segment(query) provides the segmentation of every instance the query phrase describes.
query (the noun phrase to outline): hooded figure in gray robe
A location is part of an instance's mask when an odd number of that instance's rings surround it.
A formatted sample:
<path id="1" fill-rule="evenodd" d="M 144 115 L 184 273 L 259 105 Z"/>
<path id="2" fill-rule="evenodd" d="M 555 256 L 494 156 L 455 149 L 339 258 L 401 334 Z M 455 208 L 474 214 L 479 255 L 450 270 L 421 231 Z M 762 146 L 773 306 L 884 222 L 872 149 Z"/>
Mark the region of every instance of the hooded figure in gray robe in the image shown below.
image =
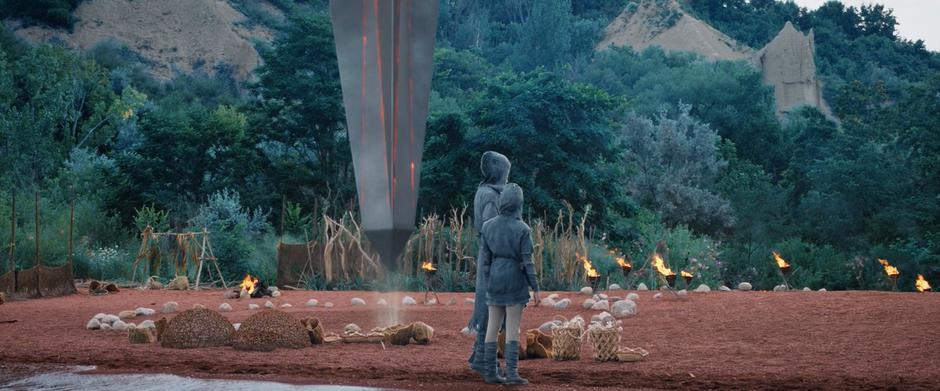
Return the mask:
<path id="1" fill-rule="evenodd" d="M 499 195 L 503 187 L 508 181 L 511 164 L 506 156 L 492 151 L 486 151 L 481 158 L 481 171 L 484 178 L 478 187 L 474 200 L 474 227 L 479 235 L 484 222 L 498 215 L 499 205 Z M 486 282 L 483 276 L 480 260 L 478 258 L 475 288 L 475 305 L 473 314 L 468 325 L 468 329 L 477 331 L 477 336 L 472 353 L 469 359 L 470 367 L 478 372 L 483 373 L 483 348 L 488 319 L 488 309 L 486 303 Z"/>

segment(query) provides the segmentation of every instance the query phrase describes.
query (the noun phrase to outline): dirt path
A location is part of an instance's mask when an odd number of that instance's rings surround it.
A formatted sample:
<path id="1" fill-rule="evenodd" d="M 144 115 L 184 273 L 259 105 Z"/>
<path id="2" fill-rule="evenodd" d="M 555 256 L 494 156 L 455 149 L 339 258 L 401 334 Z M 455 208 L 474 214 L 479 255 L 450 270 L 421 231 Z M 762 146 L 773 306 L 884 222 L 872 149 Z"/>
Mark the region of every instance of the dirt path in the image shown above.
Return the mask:
<path id="1" fill-rule="evenodd" d="M 654 292 L 639 292 L 637 317 L 624 320 L 624 346 L 641 346 L 652 352 L 645 362 L 633 363 L 594 363 L 587 342 L 580 362 L 529 360 L 521 362 L 521 372 L 535 384 L 527 389 L 540 390 L 581 389 L 885 389 L 937 389 L 940 384 L 940 294 L 866 292 L 716 292 L 694 295 L 687 301 L 653 299 Z M 476 374 L 467 369 L 465 364 L 473 339 L 460 333 L 473 309 L 462 300 L 471 295 L 441 293 L 442 302 L 457 296 L 457 306 L 412 306 L 399 313 L 402 323 L 421 319 L 436 328 L 434 344 L 421 346 L 332 345 L 267 353 L 245 353 L 226 348 L 183 350 L 128 344 L 124 333 L 84 330 L 85 322 L 98 312 L 113 313 L 142 306 L 158 309 L 165 301 L 177 301 L 184 310 L 199 302 L 213 309 L 226 300 L 236 309 L 224 316 L 238 323 L 254 312 L 247 309 L 249 302 L 264 304 L 264 299 L 223 300 L 221 291 L 183 292 L 126 290 L 115 295 L 94 297 L 83 294 L 60 298 L 10 302 L 0 306 L 0 320 L 17 319 L 17 324 L 0 324 L 0 363 L 40 363 L 97 365 L 101 373 L 156 372 L 202 377 L 252 379 L 305 384 L 342 384 L 426 390 L 459 389 L 500 389 L 483 385 Z M 402 294 L 366 292 L 307 292 L 288 292 L 271 302 L 293 304 L 287 311 L 299 316 L 314 315 L 324 321 L 327 331 L 339 332 L 346 323 L 354 322 L 366 329 L 379 325 L 380 309 L 374 304 L 381 296 L 398 303 Z M 533 328 L 557 314 L 569 317 L 579 314 L 587 318 L 595 312 L 581 309 L 582 295 L 568 292 L 561 294 L 576 301 L 570 309 L 528 308 L 524 315 L 524 327 Z M 334 302 L 335 308 L 308 308 L 303 305 L 309 298 Z M 352 297 L 364 298 L 370 305 L 356 308 L 349 304 Z"/>

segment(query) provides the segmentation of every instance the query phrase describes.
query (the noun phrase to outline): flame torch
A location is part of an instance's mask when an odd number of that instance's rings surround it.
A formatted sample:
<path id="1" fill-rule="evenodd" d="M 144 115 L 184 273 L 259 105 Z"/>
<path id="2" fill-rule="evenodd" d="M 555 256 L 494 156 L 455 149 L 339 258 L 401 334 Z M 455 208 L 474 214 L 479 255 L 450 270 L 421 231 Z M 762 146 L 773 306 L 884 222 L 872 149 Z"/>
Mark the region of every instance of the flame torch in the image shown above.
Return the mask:
<path id="1" fill-rule="evenodd" d="M 892 286 L 893 292 L 898 290 L 897 286 L 897 282 L 899 275 L 899 270 L 895 267 L 891 265 L 887 260 L 883 259 L 878 259 L 878 261 L 883 267 L 886 275 L 888 279 Z"/>
<path id="2" fill-rule="evenodd" d="M 784 281 L 786 289 L 789 290 L 791 289 L 790 285 L 788 281 L 788 277 L 791 272 L 791 266 L 777 251 L 773 251 L 772 254 L 782 278 Z"/>

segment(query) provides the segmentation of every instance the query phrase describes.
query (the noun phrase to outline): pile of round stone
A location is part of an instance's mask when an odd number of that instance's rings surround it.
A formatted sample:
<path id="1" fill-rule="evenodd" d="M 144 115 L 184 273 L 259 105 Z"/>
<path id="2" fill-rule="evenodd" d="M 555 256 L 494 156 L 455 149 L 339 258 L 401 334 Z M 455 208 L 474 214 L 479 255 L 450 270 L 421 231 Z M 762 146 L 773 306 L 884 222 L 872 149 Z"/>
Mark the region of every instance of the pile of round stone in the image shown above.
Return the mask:
<path id="1" fill-rule="evenodd" d="M 160 335 L 160 342 L 163 347 L 172 348 L 193 348 L 226 346 L 231 345 L 235 329 L 231 323 L 218 312 L 202 308 L 204 309 L 192 309 L 184 311 L 169 321 L 165 331 Z"/>
<path id="2" fill-rule="evenodd" d="M 251 316 L 242 323 L 235 335 L 233 345 L 236 350 L 259 351 L 269 351 L 279 348 L 302 348 L 310 345 L 310 339 L 301 321 L 288 313 L 276 310 L 265 310 Z"/>

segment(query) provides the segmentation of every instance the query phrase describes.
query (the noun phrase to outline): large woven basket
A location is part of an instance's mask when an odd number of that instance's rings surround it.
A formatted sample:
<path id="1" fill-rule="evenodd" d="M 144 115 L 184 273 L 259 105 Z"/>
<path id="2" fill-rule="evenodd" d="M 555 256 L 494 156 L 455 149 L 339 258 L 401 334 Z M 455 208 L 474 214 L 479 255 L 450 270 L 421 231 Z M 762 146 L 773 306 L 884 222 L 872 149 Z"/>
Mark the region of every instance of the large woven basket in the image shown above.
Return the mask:
<path id="1" fill-rule="evenodd" d="M 588 333 L 593 347 L 593 357 L 595 361 L 618 361 L 618 357 L 619 345 L 621 337 L 621 328 L 616 325 L 604 326 L 595 324 L 589 327 Z"/>
<path id="2" fill-rule="evenodd" d="M 556 326 L 552 328 L 553 339 L 552 344 L 552 353 L 553 359 L 559 361 L 576 360 L 580 359 L 581 346 L 584 333 L 583 326 L 579 323 L 568 322 L 568 320 L 558 316 L 564 320 L 561 326 Z"/>

